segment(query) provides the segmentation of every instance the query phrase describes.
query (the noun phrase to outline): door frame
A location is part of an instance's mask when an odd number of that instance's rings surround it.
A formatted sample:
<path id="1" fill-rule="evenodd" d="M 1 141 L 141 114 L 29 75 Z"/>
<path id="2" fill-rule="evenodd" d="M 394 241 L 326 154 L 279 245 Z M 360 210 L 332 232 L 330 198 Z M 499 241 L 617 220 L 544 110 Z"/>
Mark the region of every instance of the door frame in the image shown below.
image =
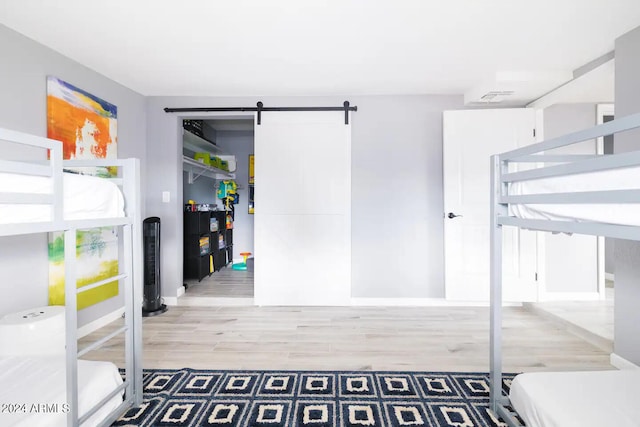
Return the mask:
<path id="1" fill-rule="evenodd" d="M 545 300 L 547 294 L 546 285 L 546 233 L 544 232 L 536 231 L 536 249 L 537 291 L 537 303 Z M 544 141 L 544 108 L 535 108 L 535 131 L 536 129 L 535 144 Z M 535 167 L 542 167 L 544 163 L 535 163 Z"/>
<path id="2" fill-rule="evenodd" d="M 599 299 L 602 300 L 606 299 L 606 291 L 605 286 L 606 282 L 605 267 L 605 238 L 601 236 L 598 236 L 597 241 L 597 259 L 598 265 L 597 269 L 598 273 L 598 289 Z M 596 104 L 596 124 L 599 125 L 604 124 L 604 116 L 611 116 L 615 115 L 615 105 L 611 103 L 604 104 Z M 604 137 L 598 137 L 596 143 L 596 153 L 600 155 L 604 154 Z"/>
<path id="3" fill-rule="evenodd" d="M 182 121 L 185 119 L 206 120 L 210 120 L 218 118 L 224 119 L 235 118 L 242 120 L 249 120 L 256 121 L 257 112 L 177 112 L 172 114 L 174 114 L 178 129 L 178 141 L 177 148 L 179 149 L 178 157 L 180 160 L 180 174 L 181 178 L 180 193 L 180 207 L 183 203 L 183 198 L 182 189 L 184 185 L 182 169 L 182 163 L 183 147 L 182 136 L 183 128 Z M 176 236 L 177 241 L 183 242 L 184 238 L 183 233 L 183 216 L 178 214 L 179 230 L 179 235 Z M 175 303 L 177 306 L 178 299 L 185 294 L 186 290 L 183 284 L 178 287 Z M 252 303 L 243 305 L 254 305 L 253 296 L 250 299 Z M 245 302 L 246 298 L 237 298 L 237 300 Z M 182 283 L 184 283 L 184 271 L 182 271 Z M 196 298 L 202 298 L 211 299 L 211 297 L 193 297 Z M 180 253 L 182 253 L 182 242 L 180 245 Z M 256 228 L 254 222 L 254 238 Z M 254 271 L 254 283 L 256 273 Z M 255 145 L 255 135 L 254 137 L 254 147 Z M 181 265 L 181 270 L 184 268 Z"/>
<path id="4" fill-rule="evenodd" d="M 600 300 L 605 298 L 604 251 L 604 237 L 598 236 L 596 240 L 597 278 L 597 291 L 586 293 L 583 296 L 578 293 L 561 293 L 557 292 L 551 293 L 547 293 L 546 282 L 546 232 L 536 232 L 537 238 L 537 260 L 538 282 L 538 302 L 554 301 Z M 536 143 L 544 140 L 544 108 L 536 108 Z M 614 104 L 596 104 L 596 114 L 597 124 L 604 123 L 603 119 L 605 115 L 612 115 L 614 111 Z M 596 142 L 596 154 L 602 154 L 603 150 L 604 138 L 598 138 Z M 535 165 L 542 167 L 542 162 Z"/>
<path id="5" fill-rule="evenodd" d="M 518 280 L 526 280 L 527 283 L 519 283 L 513 288 L 517 290 L 517 285 L 526 285 L 527 289 L 517 294 L 506 296 L 505 304 L 519 304 L 523 301 L 534 302 L 538 299 L 539 285 L 533 276 L 529 276 L 528 273 L 532 273 L 539 277 L 540 263 L 540 258 L 538 250 L 540 246 L 538 239 L 539 233 L 528 235 L 527 240 L 528 256 L 523 256 L 520 244 L 521 240 L 520 229 L 516 229 L 513 238 L 518 255 L 514 255 L 514 260 L 518 260 L 514 264 L 513 271 L 514 275 L 511 279 Z M 444 229 L 444 253 L 445 257 L 443 266 L 445 275 L 445 300 L 454 302 L 465 301 L 477 301 L 473 298 L 465 300 L 464 298 L 460 299 L 457 294 L 451 291 L 449 280 L 447 260 L 456 257 L 448 257 L 447 245 L 451 236 L 447 235 L 446 226 L 447 222 L 446 213 L 455 208 L 447 202 L 447 186 L 445 181 L 443 197 L 444 201 L 443 221 Z M 537 131 L 538 123 L 541 119 L 538 109 L 523 107 L 513 107 L 506 110 L 527 110 L 529 115 L 527 122 L 527 135 L 525 144 L 530 144 L 540 140 Z M 530 279 L 523 279 L 524 276 L 520 273 L 520 263 L 521 259 L 527 259 L 527 275 Z M 443 174 L 446 182 L 447 168 L 447 146 L 443 150 Z M 448 128 L 445 120 L 443 120 L 443 144 L 447 144 L 446 137 Z M 445 114 L 449 112 L 469 112 L 469 110 L 445 110 Z M 500 111 L 501 109 L 492 108 L 491 111 Z M 507 238 L 503 237 L 503 243 Z M 532 135 L 532 130 L 536 132 Z"/>

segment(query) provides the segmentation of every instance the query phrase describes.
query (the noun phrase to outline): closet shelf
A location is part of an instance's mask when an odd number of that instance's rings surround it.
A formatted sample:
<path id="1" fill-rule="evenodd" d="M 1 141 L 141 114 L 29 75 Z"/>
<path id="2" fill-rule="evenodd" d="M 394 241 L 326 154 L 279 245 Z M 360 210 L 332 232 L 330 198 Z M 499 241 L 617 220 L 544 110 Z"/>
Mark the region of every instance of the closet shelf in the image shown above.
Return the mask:
<path id="1" fill-rule="evenodd" d="M 183 147 L 188 149 L 194 152 L 207 152 L 212 153 L 219 156 L 230 156 L 230 154 L 226 153 L 219 147 L 215 145 L 211 142 L 196 135 L 184 129 L 183 130 Z"/>
<path id="2" fill-rule="evenodd" d="M 231 179 L 235 179 L 235 174 L 230 172 L 207 165 L 183 155 L 183 170 L 189 173 L 189 183 L 191 184 L 196 181 L 199 177 L 204 176 L 218 180 Z"/>

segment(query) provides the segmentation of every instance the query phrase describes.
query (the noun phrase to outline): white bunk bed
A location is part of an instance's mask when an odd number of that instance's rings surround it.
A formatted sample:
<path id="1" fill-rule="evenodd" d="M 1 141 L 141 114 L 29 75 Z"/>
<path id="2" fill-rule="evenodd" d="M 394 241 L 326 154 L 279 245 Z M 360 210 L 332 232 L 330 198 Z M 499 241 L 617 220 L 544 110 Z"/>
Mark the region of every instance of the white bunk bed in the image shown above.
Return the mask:
<path id="1" fill-rule="evenodd" d="M 582 131 L 492 156 L 491 201 L 491 311 L 490 408 L 511 426 L 522 426 L 516 415 L 530 427 L 557 426 L 636 426 L 640 417 L 640 403 L 636 390 L 640 373 L 627 371 L 532 373 L 519 374 L 512 382 L 509 397 L 503 393 L 501 344 L 502 332 L 502 226 L 512 226 L 533 230 L 592 235 L 640 241 L 640 151 L 608 155 L 551 155 L 548 151 L 573 144 L 640 127 L 640 113 L 622 118 Z M 510 165 L 533 164 L 540 166 L 533 169 L 514 172 Z"/>
<path id="2" fill-rule="evenodd" d="M 13 397 L 12 402 L 18 402 L 20 396 L 29 398 L 26 402 L 46 404 L 50 402 L 64 402 L 69 406 L 57 408 L 66 415 L 46 419 L 43 424 L 42 417 L 18 417 L 14 413 L 10 423 L 25 426 L 48 425 L 84 426 L 111 425 L 128 407 L 142 404 L 142 346 L 141 331 L 142 283 L 142 234 L 141 225 L 139 159 L 63 161 L 62 144 L 57 141 L 0 128 L 0 141 L 14 149 L 1 151 L 14 154 L 21 151 L 40 152 L 39 156 L 29 155 L 30 160 L 0 159 L 0 237 L 59 231 L 64 232 L 65 250 L 65 296 L 66 368 L 50 358 L 0 358 L 0 366 L 3 391 Z M 125 311 L 124 326 L 78 351 L 77 324 L 77 294 L 115 280 L 123 280 Z M 97 227 L 120 227 L 122 246 L 119 257 L 120 272 L 117 276 L 76 289 L 76 231 Z M 125 381 L 121 379 L 116 366 L 109 362 L 94 362 L 77 359 L 124 332 L 125 338 Z M 62 168 L 99 167 L 114 166 L 118 168 L 118 178 L 108 179 L 64 173 Z M 25 391 L 25 384 L 11 383 L 22 378 L 32 378 Z"/>

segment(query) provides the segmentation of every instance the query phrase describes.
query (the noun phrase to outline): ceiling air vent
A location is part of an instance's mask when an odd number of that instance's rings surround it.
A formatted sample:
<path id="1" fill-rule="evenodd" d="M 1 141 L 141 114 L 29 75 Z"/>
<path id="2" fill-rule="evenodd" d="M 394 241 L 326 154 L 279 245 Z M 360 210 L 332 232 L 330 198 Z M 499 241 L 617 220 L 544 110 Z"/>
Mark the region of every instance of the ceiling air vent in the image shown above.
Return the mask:
<path id="1" fill-rule="evenodd" d="M 488 92 L 480 98 L 480 102 L 491 103 L 497 103 L 502 101 L 505 97 L 512 96 L 514 93 L 514 91 L 491 91 L 489 92 Z"/>

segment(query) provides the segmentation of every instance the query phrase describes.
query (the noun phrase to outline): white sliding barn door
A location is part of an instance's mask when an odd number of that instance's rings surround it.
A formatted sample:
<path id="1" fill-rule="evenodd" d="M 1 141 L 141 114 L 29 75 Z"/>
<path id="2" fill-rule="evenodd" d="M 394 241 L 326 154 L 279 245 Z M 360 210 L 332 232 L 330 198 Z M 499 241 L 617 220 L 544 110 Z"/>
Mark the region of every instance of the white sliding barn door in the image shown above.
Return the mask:
<path id="1" fill-rule="evenodd" d="M 256 305 L 349 305 L 351 292 L 351 125 L 344 125 L 344 112 L 262 112 L 262 124 L 255 126 L 255 262 L 254 297 Z"/>
<path id="2" fill-rule="evenodd" d="M 445 276 L 445 294 L 447 299 L 467 301 L 489 301 L 490 231 L 490 156 L 496 154 L 534 143 L 535 113 L 534 109 L 497 109 L 486 110 L 445 111 L 443 115 L 443 145 Z M 503 227 L 503 295 L 505 301 L 533 301 L 537 298 L 536 279 L 536 233 L 511 227 Z M 449 213 L 460 216 L 449 218 Z"/>

